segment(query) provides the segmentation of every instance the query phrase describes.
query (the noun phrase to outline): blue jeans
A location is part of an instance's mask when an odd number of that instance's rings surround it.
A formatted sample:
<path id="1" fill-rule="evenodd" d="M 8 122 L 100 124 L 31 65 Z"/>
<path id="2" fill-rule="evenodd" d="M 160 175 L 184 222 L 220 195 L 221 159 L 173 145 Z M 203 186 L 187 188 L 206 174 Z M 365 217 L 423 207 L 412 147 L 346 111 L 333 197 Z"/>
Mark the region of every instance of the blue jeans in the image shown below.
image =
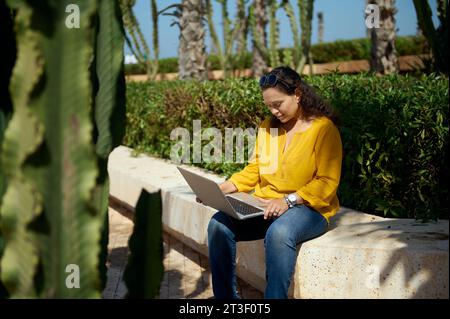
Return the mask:
<path id="1" fill-rule="evenodd" d="M 328 223 L 322 215 L 309 207 L 302 205 L 297 205 L 288 210 L 278 218 L 266 220 L 261 216 L 244 220 L 237 220 L 220 211 L 215 214 L 211 219 L 208 226 L 208 246 L 214 296 L 218 299 L 231 299 L 240 298 L 237 292 L 236 277 L 236 242 L 264 239 L 265 248 L 266 280 L 265 298 L 287 298 L 288 290 L 295 267 L 297 254 L 296 248 L 298 244 L 322 235 L 327 231 Z"/>

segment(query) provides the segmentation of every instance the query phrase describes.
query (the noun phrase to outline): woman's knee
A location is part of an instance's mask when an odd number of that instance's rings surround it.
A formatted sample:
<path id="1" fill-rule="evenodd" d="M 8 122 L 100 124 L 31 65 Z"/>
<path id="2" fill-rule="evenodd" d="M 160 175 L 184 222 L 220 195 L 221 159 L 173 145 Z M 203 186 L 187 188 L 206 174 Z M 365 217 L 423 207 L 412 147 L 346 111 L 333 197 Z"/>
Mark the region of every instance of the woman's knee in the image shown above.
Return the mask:
<path id="1" fill-rule="evenodd" d="M 218 211 L 210 220 L 208 226 L 208 237 L 214 237 L 218 235 L 233 235 L 233 233 L 230 228 L 228 217 L 224 212 Z"/>
<path id="2" fill-rule="evenodd" d="M 295 247 L 295 243 L 291 234 L 291 230 L 287 224 L 283 223 L 273 223 L 269 228 L 267 231 L 265 238 L 265 242 L 266 246 L 271 246 L 276 245 L 274 246 L 287 245 L 291 246 L 294 245 Z"/>

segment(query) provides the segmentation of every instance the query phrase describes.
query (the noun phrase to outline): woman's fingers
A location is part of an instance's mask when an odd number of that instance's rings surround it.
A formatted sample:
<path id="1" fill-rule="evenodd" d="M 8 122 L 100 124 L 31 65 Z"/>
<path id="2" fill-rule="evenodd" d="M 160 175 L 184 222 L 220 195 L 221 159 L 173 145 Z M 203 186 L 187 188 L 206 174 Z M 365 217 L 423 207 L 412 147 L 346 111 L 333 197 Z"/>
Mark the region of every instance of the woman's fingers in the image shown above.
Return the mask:
<path id="1" fill-rule="evenodd" d="M 278 214 L 281 208 L 274 204 L 275 203 L 270 203 L 265 210 L 264 215 L 264 219 L 267 219 L 272 217 L 276 217 Z"/>
<path id="2" fill-rule="evenodd" d="M 287 209 L 280 204 L 277 200 L 272 200 L 267 206 L 264 212 L 264 219 L 273 218 L 275 218 L 281 216 Z"/>

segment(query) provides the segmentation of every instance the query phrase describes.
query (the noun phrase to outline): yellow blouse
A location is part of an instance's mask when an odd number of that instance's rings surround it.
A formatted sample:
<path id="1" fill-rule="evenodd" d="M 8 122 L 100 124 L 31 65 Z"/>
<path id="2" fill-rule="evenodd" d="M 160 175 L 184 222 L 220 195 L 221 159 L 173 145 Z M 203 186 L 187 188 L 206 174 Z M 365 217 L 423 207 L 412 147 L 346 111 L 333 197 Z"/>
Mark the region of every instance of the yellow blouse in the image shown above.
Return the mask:
<path id="1" fill-rule="evenodd" d="M 259 129 L 253 155 L 248 164 L 243 170 L 232 175 L 229 180 L 235 185 L 239 192 L 247 192 L 254 190 L 253 196 L 265 198 L 281 198 L 286 194 L 296 192 L 304 200 L 306 204 L 322 214 L 329 221 L 330 217 L 336 214 L 339 207 L 339 201 L 336 194 L 341 174 L 342 152 L 342 144 L 339 131 L 332 121 L 326 117 L 321 117 L 313 120 L 312 125 L 304 132 L 295 132 L 285 152 L 283 151 L 286 140 L 286 131 L 282 128 L 270 128 L 270 119 L 264 120 Z"/>

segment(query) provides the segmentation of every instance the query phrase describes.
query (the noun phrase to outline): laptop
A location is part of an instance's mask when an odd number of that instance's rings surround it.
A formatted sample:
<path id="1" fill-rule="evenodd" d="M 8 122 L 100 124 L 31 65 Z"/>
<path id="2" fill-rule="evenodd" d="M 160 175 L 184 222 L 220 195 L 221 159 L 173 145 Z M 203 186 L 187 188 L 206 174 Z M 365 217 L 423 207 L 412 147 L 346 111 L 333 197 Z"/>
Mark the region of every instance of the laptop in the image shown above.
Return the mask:
<path id="1" fill-rule="evenodd" d="M 238 220 L 242 220 L 259 216 L 262 216 L 264 212 L 264 208 L 258 200 L 250 194 L 243 192 L 238 192 L 225 195 L 221 190 L 217 183 L 209 179 L 187 170 L 179 166 L 176 166 L 185 179 L 188 184 L 197 196 L 205 205 L 210 206 L 223 212 Z"/>

